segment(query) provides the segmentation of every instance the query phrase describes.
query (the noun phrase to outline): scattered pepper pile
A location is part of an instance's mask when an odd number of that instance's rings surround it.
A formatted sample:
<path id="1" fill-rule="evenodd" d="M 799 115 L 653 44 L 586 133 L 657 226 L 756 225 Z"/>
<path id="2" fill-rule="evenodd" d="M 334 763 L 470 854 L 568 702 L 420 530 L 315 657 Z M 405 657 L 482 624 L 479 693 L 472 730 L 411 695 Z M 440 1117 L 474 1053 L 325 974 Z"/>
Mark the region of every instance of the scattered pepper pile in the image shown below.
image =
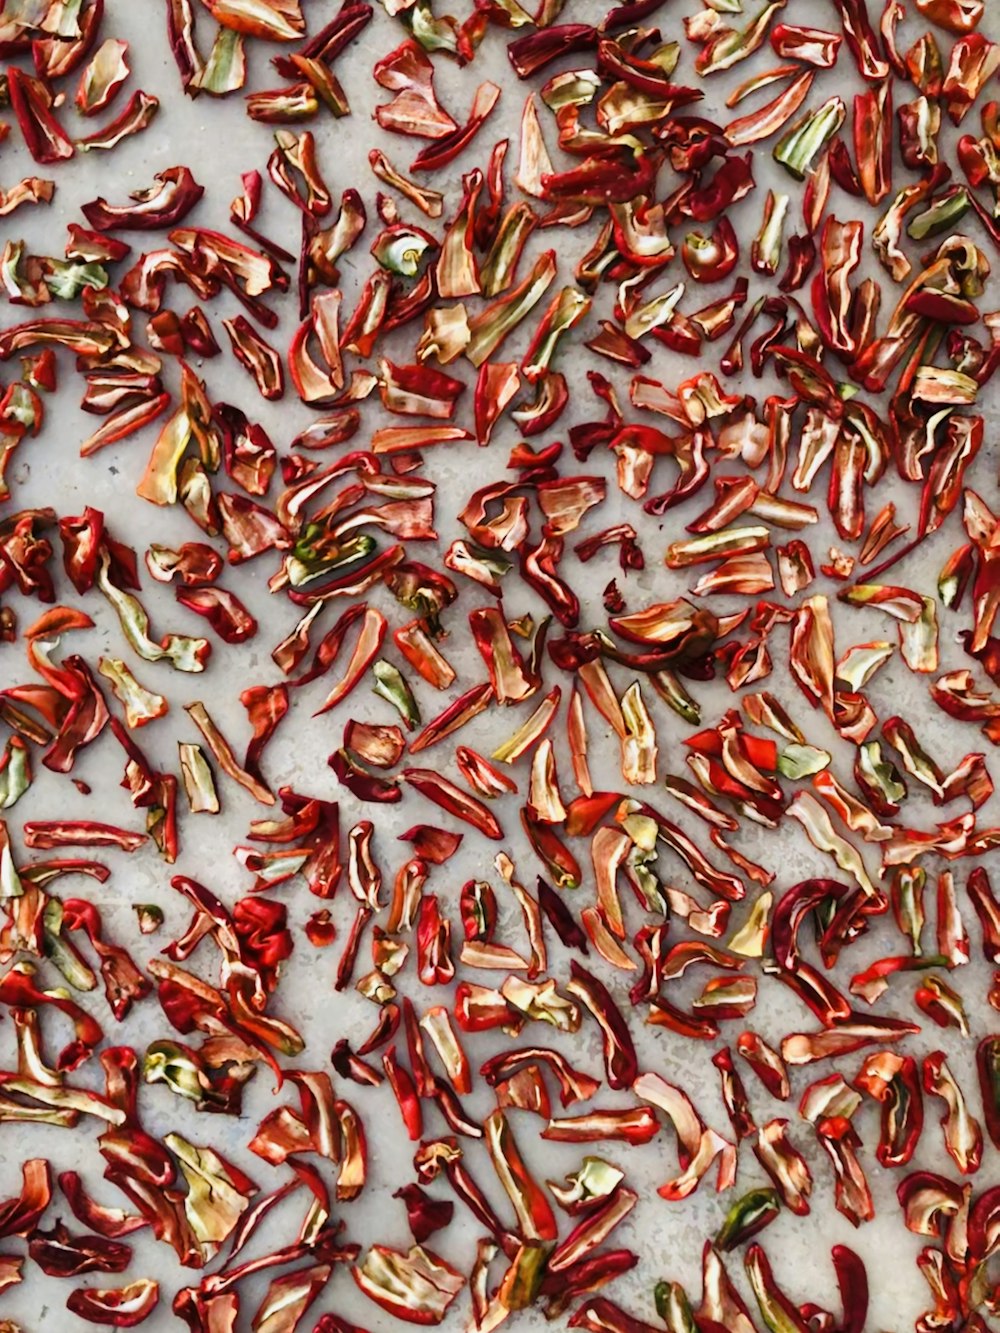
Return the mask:
<path id="1" fill-rule="evenodd" d="M 990 747 L 1000 744 L 1000 541 L 996 460 L 984 415 L 1000 360 L 1000 319 L 987 294 L 1000 239 L 1000 58 L 984 0 L 770 0 L 633 0 L 601 13 L 598 0 L 442 0 L 149 0 L 149 45 L 173 51 L 178 97 L 239 100 L 269 146 L 244 174 L 224 231 L 201 225 L 208 185 L 181 161 L 135 192 L 116 188 L 114 154 L 57 258 L 10 236 L 32 208 L 57 208 L 61 165 L 144 133 L 171 109 L 130 83 L 129 49 L 105 0 L 6 0 L 0 7 L 2 170 L 18 140 L 42 174 L 0 181 L 4 225 L 0 411 L 0 1009 L 0 1121 L 55 1128 L 79 1146 L 80 1172 L 25 1160 L 21 1195 L 0 1204 L 0 1290 L 42 1274 L 65 1279 L 72 1316 L 109 1327 L 186 1325 L 193 1333 L 365 1333 L 336 1310 L 353 1278 L 373 1319 L 437 1325 L 453 1305 L 473 1333 L 552 1319 L 599 1333 L 862 1333 L 870 1327 L 865 1262 L 846 1244 L 831 1248 L 841 1308 L 822 1309 L 801 1270 L 776 1277 L 759 1236 L 783 1215 L 838 1210 L 859 1229 L 876 1213 L 864 1159 L 895 1173 L 899 1228 L 917 1234 L 929 1305 L 916 1330 L 987 1333 L 1000 1309 L 1000 1089 L 1000 970 L 984 988 L 961 980 L 974 953 L 1000 969 Z M 660 1189 L 664 1219 L 712 1175 L 728 1212 L 704 1247 L 701 1296 L 671 1279 L 669 1252 L 624 1309 L 614 1285 L 640 1258 L 615 1232 L 640 1201 L 631 1156 L 655 1140 L 678 1167 Z M 120 505 L 147 513 L 145 550 L 121 540 L 116 512 L 17 506 L 48 399 L 81 389 L 79 432 L 60 446 L 82 496 L 94 454 L 127 443 Z M 282 976 L 320 950 L 331 1025 L 355 991 L 371 1022 L 317 1051 L 282 1013 Z M 30 791 L 41 767 L 90 792 L 74 764 L 93 744 L 136 809 L 128 827 L 49 806 Z M 159 902 L 138 902 L 129 940 L 110 930 L 94 897 L 112 874 L 126 897 L 129 855 L 158 855 Z M 647 1024 L 676 1069 L 706 1051 L 719 1074 L 723 1130 L 638 1049 Z M 261 805 L 226 868 L 205 854 L 200 815 L 217 815 L 227 795 Z M 329 737 L 328 769 L 276 784 L 268 744 L 299 729 Z M 185 1273 L 169 1314 L 156 1279 L 136 1274 L 131 1235 L 149 1230 Z M 799 1028 L 768 1041 L 753 1010 L 764 984 L 787 988 Z M 204 671 L 246 710 L 240 741 L 190 691 Z M 403 1132 L 413 1142 L 411 1180 L 373 1177 L 370 1149 Z M 536 1140 L 582 1146 L 565 1182 L 540 1179 Z M 337 144 L 370 141 L 370 177 L 340 190 Z M 384 1242 L 357 1238 L 350 1204 L 379 1188 Z M 510 70 L 459 102 L 448 87 L 505 51 Z M 219 401 L 209 388 L 214 358 L 245 377 L 241 405 Z M 600 1036 L 604 1067 L 576 1068 L 565 1043 L 588 1028 Z M 945 763 L 926 737 L 937 715 L 949 719 L 965 757 Z M 196 1136 L 147 1128 L 152 1104 L 198 1120 Z M 791 883 L 786 846 L 802 831 L 817 873 Z M 253 1175 L 219 1148 L 242 1115 Z M 121 627 L 114 650 L 94 650 L 95 606 Z M 153 541 L 164 508 L 183 519 L 186 541 Z M 515 105 L 520 138 L 491 142 L 490 124 Z M 414 822 L 396 839 L 379 813 L 402 802 Z M 449 863 L 462 846 L 483 874 L 460 885 Z M 351 109 L 360 84 L 375 98 L 375 127 Z M 380 1086 L 395 1098 L 392 1126 L 369 1110 Z M 249 607 L 265 578 L 274 610 L 263 625 Z M 248 1121 L 244 1100 L 255 1077 L 269 1109 Z M 477 1235 L 474 1263 L 459 1262 L 454 1236 Z M 899 673 L 923 704 L 901 715 Z M 249 641 L 271 662 L 244 676 Z M 259 419 L 282 399 L 281 436 Z M 179 903 L 190 923 L 160 944 Z"/>

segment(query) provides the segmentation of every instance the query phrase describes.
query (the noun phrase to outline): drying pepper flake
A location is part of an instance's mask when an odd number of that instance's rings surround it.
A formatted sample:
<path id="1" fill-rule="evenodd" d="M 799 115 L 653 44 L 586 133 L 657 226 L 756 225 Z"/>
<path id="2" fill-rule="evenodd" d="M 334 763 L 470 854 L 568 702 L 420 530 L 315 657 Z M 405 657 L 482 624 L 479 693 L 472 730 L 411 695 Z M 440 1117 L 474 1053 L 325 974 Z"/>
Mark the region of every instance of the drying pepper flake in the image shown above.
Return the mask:
<path id="1" fill-rule="evenodd" d="M 71 1293 L 66 1302 L 67 1307 L 72 1313 L 89 1322 L 125 1328 L 135 1327 L 145 1321 L 156 1307 L 159 1301 L 159 1284 L 153 1279 L 140 1279 L 125 1287 L 113 1289 L 78 1288 Z"/>

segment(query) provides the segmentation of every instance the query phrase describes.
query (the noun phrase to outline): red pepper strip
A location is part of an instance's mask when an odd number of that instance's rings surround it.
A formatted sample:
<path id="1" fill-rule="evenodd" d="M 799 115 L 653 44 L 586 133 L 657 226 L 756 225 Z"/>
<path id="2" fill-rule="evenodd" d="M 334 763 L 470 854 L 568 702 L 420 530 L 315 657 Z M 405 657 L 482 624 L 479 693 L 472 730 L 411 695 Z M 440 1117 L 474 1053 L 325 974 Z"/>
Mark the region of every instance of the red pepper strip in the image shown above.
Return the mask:
<path id="1" fill-rule="evenodd" d="M 240 767 L 228 742 L 199 700 L 186 706 L 185 710 L 195 723 L 223 771 L 263 804 L 273 805 L 276 801 L 268 786 L 253 774 Z"/>
<path id="2" fill-rule="evenodd" d="M 88 1059 L 103 1037 L 103 1031 L 99 1024 L 71 1000 L 56 993 L 38 990 L 29 973 L 11 969 L 0 980 L 0 1002 L 21 1008 L 50 1005 L 66 1015 L 74 1025 L 75 1037 L 58 1056 L 56 1070 L 70 1072 Z"/>
<path id="3" fill-rule="evenodd" d="M 192 12 L 190 0 L 167 0 L 167 37 L 186 93 L 204 68 L 195 44 L 195 16 Z"/>
<path id="4" fill-rule="evenodd" d="M 693 842 L 674 824 L 658 813 L 654 808 L 639 802 L 641 813 L 655 821 L 659 835 L 686 864 L 694 878 L 711 892 L 716 893 L 730 901 L 741 901 L 745 895 L 746 890 L 741 880 L 712 866 Z"/>
<path id="5" fill-rule="evenodd" d="M 464 792 L 449 780 L 432 770 L 416 768 L 407 768 L 400 773 L 401 778 L 415 788 L 426 798 L 468 823 L 493 840 L 503 840 L 503 832 L 493 815 L 480 801 Z"/>
<path id="6" fill-rule="evenodd" d="M 21 1164 L 22 1188 L 19 1196 L 5 1201 L 0 1207 L 0 1233 L 4 1236 L 26 1236 L 36 1229 L 52 1198 L 51 1173 L 49 1163 L 44 1159 L 27 1159 Z"/>
<path id="7" fill-rule="evenodd" d="M 184 589 L 178 588 L 175 595 L 179 604 L 205 617 L 216 633 L 227 643 L 240 643 L 255 636 L 258 628 L 257 622 L 233 593 L 217 588 Z"/>
<path id="8" fill-rule="evenodd" d="M 768 138 L 779 130 L 794 115 L 809 93 L 815 74 L 813 70 L 808 69 L 799 73 L 780 94 L 754 113 L 733 120 L 725 127 L 724 134 L 729 144 L 736 148 Z"/>
<path id="9" fill-rule="evenodd" d="M 633 1269 L 639 1262 L 638 1255 L 631 1251 L 619 1249 L 615 1250 L 603 1250 L 587 1255 L 563 1269 L 546 1272 L 539 1287 L 539 1295 L 550 1298 L 545 1302 L 546 1317 L 558 1317 L 580 1296 L 596 1291 L 617 1277 Z"/>
<path id="10" fill-rule="evenodd" d="M 811 236 L 795 236 L 788 238 L 788 265 L 785 272 L 779 282 L 779 289 L 786 294 L 799 290 L 804 284 L 815 264 L 817 256 L 816 246 Z"/>
<path id="11" fill-rule="evenodd" d="M 859 177 L 843 139 L 838 135 L 831 144 L 826 160 L 830 175 L 835 183 L 849 195 L 860 198 L 864 193 Z M 871 144 L 866 141 L 864 148 L 856 148 L 859 158 L 870 150 Z M 856 118 L 857 125 L 860 118 Z"/>
<path id="12" fill-rule="evenodd" d="M 402 1009 L 407 1049 L 413 1072 L 414 1085 L 419 1097 L 432 1097 L 434 1092 L 433 1078 L 424 1053 L 422 1030 L 412 1002 L 408 999 L 404 999 Z"/>
<path id="13" fill-rule="evenodd" d="M 146 1320 L 159 1303 L 159 1285 L 155 1280 L 142 1278 L 120 1289 L 76 1288 L 67 1299 L 66 1306 L 71 1312 L 88 1322 L 121 1328 L 134 1327 Z"/>
<path id="14" fill-rule="evenodd" d="M 475 136 L 493 110 L 501 94 L 501 87 L 491 82 L 485 82 L 477 89 L 467 123 L 438 139 L 419 153 L 410 165 L 410 170 L 415 172 L 435 170 L 449 163 L 462 152 Z"/>
<path id="15" fill-rule="evenodd" d="M 809 1333 L 809 1328 L 797 1309 L 777 1286 L 768 1260 L 762 1247 L 756 1242 L 748 1247 L 744 1261 L 749 1280 L 766 1324 L 772 1328 L 779 1327 L 786 1333 Z"/>
<path id="16" fill-rule="evenodd" d="M 156 97 L 139 90 L 132 95 L 123 111 L 110 123 L 81 139 L 76 140 L 75 146 L 85 153 L 94 150 L 112 150 L 122 140 L 147 128 L 158 112 L 160 103 Z"/>
<path id="17" fill-rule="evenodd" d="M 371 1247 L 362 1264 L 351 1269 L 352 1276 L 361 1291 L 390 1314 L 406 1322 L 424 1325 L 436 1325 L 443 1319 L 446 1311 L 465 1284 L 464 1277 L 437 1255 L 415 1244 L 406 1255 L 381 1245 Z"/>
<path id="18" fill-rule="evenodd" d="M 681 106 L 701 99 L 703 94 L 693 89 L 682 89 L 670 83 L 669 79 L 654 61 L 644 60 L 633 54 L 626 54 L 617 42 L 602 37 L 598 42 L 597 63 L 598 70 L 611 80 L 620 79 L 638 91 L 660 100 L 671 102 L 673 106 Z"/>
<path id="19" fill-rule="evenodd" d="M 375 1027 L 370 1035 L 358 1048 L 358 1056 L 364 1056 L 369 1054 L 394 1036 L 398 1030 L 401 1014 L 400 1007 L 392 1001 L 381 1007 L 379 1018 Z"/>
<path id="20" fill-rule="evenodd" d="M 414 1165 L 422 1183 L 434 1181 L 443 1169 L 456 1194 L 464 1201 L 482 1227 L 501 1244 L 507 1252 L 512 1253 L 518 1242 L 500 1222 L 484 1194 L 463 1165 L 461 1152 L 455 1139 L 449 1138 L 422 1144 L 414 1156 Z"/>
<path id="21" fill-rule="evenodd" d="M 391 1088 L 399 1106 L 404 1126 L 411 1141 L 419 1141 L 422 1133 L 422 1114 L 420 1102 L 410 1072 L 399 1062 L 395 1052 L 395 1046 L 391 1046 L 383 1055 L 382 1062 Z"/>
<path id="22" fill-rule="evenodd" d="M 33 848 L 48 849 L 65 846 L 98 846 L 117 847 L 126 852 L 135 852 L 147 841 L 144 833 L 134 833 L 120 827 L 88 820 L 51 820 L 47 821 L 27 821 L 23 827 L 23 835 L 26 846 Z"/>
<path id="23" fill-rule="evenodd" d="M 88 457 L 108 445 L 119 442 L 126 437 L 139 431 L 162 415 L 172 401 L 169 393 L 165 392 L 148 402 L 141 402 L 112 414 L 105 423 L 80 444 L 80 457 Z"/>
<path id="24" fill-rule="evenodd" d="M 969 1214 L 969 1256 L 972 1263 L 984 1262 L 996 1252 L 997 1244 L 996 1236 L 997 1214 L 1000 1207 L 1000 1192 L 995 1186 L 982 1192 L 974 1202 Z"/>
<path id="25" fill-rule="evenodd" d="M 825 1025 L 831 1026 L 850 1016 L 850 1003 L 824 976 L 798 956 L 797 934 L 808 913 L 852 893 L 852 889 L 843 883 L 822 879 L 803 881 L 791 889 L 778 901 L 772 923 L 772 944 L 782 980 L 802 998 Z"/>
<path id="26" fill-rule="evenodd" d="M 845 1245 L 838 1244 L 833 1246 L 831 1252 L 844 1314 L 843 1319 L 839 1326 L 839 1333 L 864 1333 L 868 1316 L 869 1288 L 865 1264 L 855 1252 Z"/>
<path id="27" fill-rule="evenodd" d="M 496 702 L 501 705 L 522 702 L 536 692 L 541 682 L 537 674 L 528 670 L 510 635 L 503 615 L 492 606 L 470 610 L 469 620 L 473 638 L 487 666 Z"/>
<path id="28" fill-rule="evenodd" d="M 340 56 L 373 18 L 373 7 L 362 0 L 344 0 L 338 13 L 299 48 L 298 54 L 304 58 L 330 64 Z M 272 64 L 283 78 L 295 78 L 295 68 L 287 57 L 279 55 L 272 58 Z"/>
<path id="29" fill-rule="evenodd" d="M 84 929 L 101 962 L 100 969 L 105 985 L 106 996 L 116 1018 L 120 1021 L 126 1017 L 134 1001 L 142 999 L 151 992 L 152 985 L 141 972 L 125 949 L 104 940 L 100 914 L 92 904 L 83 899 L 68 899 L 63 902 L 63 929 L 70 931 Z"/>
<path id="30" fill-rule="evenodd" d="M 799 1216 L 805 1216 L 810 1212 L 809 1197 L 812 1191 L 813 1181 L 807 1163 L 787 1136 L 788 1120 L 781 1118 L 771 1120 L 760 1128 L 753 1146 L 754 1154 L 779 1191 L 786 1207 Z"/>
<path id="31" fill-rule="evenodd" d="M 469 880 L 461 889 L 459 901 L 465 940 L 486 943 L 493 943 L 495 938 L 497 917 L 497 900 L 491 885 L 487 881 Z"/>
<path id="32" fill-rule="evenodd" d="M 59 1185 L 74 1215 L 84 1226 L 106 1238 L 117 1239 L 147 1225 L 146 1220 L 140 1216 L 130 1215 L 118 1209 L 108 1208 L 98 1204 L 86 1193 L 79 1175 L 71 1170 L 59 1175 Z"/>
<path id="33" fill-rule="evenodd" d="M 71 32 L 61 36 L 49 33 L 53 27 L 50 15 L 48 24 L 42 27 L 42 35 L 36 35 L 31 43 L 31 55 L 39 78 L 50 81 L 74 72 L 87 58 L 96 43 L 104 17 L 104 0 L 97 1 L 83 10 Z M 55 26 L 56 30 L 65 32 L 66 25 L 61 15 Z"/>
<path id="34" fill-rule="evenodd" d="M 73 144 L 52 112 L 52 98 L 42 81 L 33 78 L 14 65 L 6 71 L 10 101 L 29 152 L 39 164 L 49 164 L 72 157 L 74 153 Z"/>
<path id="35" fill-rule="evenodd" d="M 7 360 L 17 352 L 42 344 L 53 344 L 66 346 L 81 356 L 99 358 L 111 355 L 119 344 L 118 339 L 111 330 L 90 322 L 54 319 L 36 319 L 12 327 L 0 333 L 0 360 Z"/>
<path id="36" fill-rule="evenodd" d="M 630 1315 L 610 1300 L 602 1297 L 595 1297 L 580 1306 L 568 1321 L 568 1327 L 588 1329 L 593 1333 L 657 1333 L 656 1329 L 651 1325 Z"/>
<path id="37" fill-rule="evenodd" d="M 675 1006 L 661 994 L 651 1000 L 646 1020 L 649 1025 L 666 1027 L 677 1034 L 693 1040 L 715 1040 L 719 1034 L 718 1024 L 710 1018 L 698 1016 L 685 1012 Z"/>
<path id="38" fill-rule="evenodd" d="M 434 139 L 443 138 L 457 129 L 456 122 L 438 103 L 433 85 L 434 66 L 420 45 L 412 38 L 378 60 L 373 68 L 373 77 L 380 86 L 396 93 L 391 102 L 376 106 L 375 115 L 380 126 L 389 131 Z"/>
<path id="39" fill-rule="evenodd" d="M 402 834 L 398 835 L 400 840 L 411 842 L 417 857 L 433 864 L 444 864 L 457 851 L 462 839 L 462 835 L 454 834 L 440 828 L 421 824 L 412 827 Z"/>
<path id="40" fill-rule="evenodd" d="M 813 310 L 825 345 L 846 359 L 853 358 L 857 347 L 848 324 L 852 301 L 850 275 L 860 262 L 863 225 L 859 222 L 840 223 L 830 214 L 824 224 L 820 250 L 822 270 L 813 280 L 812 289 Z"/>
<path id="41" fill-rule="evenodd" d="M 88 505 L 80 517 L 68 516 L 59 519 L 59 529 L 63 544 L 63 566 L 74 587 L 82 595 L 94 586 L 104 528 L 104 514 Z"/>
<path id="42" fill-rule="evenodd" d="M 229 337 L 233 352 L 237 359 L 253 377 L 263 398 L 271 401 L 280 399 L 284 396 L 285 388 L 283 363 L 279 354 L 265 342 L 242 314 L 222 321 Z"/>
<path id="43" fill-rule="evenodd" d="M 634 1046 L 626 1023 L 607 990 L 599 980 L 574 959 L 570 961 L 571 979 L 566 986 L 567 992 L 577 998 L 588 1008 L 602 1030 L 608 1087 L 615 1089 L 630 1087 L 638 1076 L 638 1062 Z"/>
<path id="44" fill-rule="evenodd" d="M 986 959 L 995 963 L 1000 963 L 1000 904 L 992 890 L 987 873 L 982 867 L 977 866 L 970 872 L 967 884 L 967 892 L 979 919 L 981 928 L 983 952 Z"/>
<path id="45" fill-rule="evenodd" d="M 740 251 L 739 242 L 731 222 L 724 214 L 718 221 L 712 236 L 707 238 L 695 231 L 687 234 L 681 248 L 681 258 L 688 273 L 697 283 L 712 283 L 724 280 L 738 264 Z"/>
<path id="46" fill-rule="evenodd" d="M 633 942 L 643 961 L 643 974 L 630 990 L 629 997 L 632 1004 L 637 1005 L 644 999 L 652 999 L 662 987 L 663 954 L 667 932 L 665 926 L 643 926 L 634 937 Z"/>
<path id="47" fill-rule="evenodd" d="M 82 211 L 92 227 L 102 233 L 119 229 L 138 230 L 154 230 L 175 225 L 189 213 L 204 195 L 204 188 L 196 182 L 189 169 L 181 165 L 156 173 L 154 180 L 159 184 L 131 193 L 132 206 L 111 206 L 102 198 L 82 206 Z"/>
<path id="48" fill-rule="evenodd" d="M 415 930 L 417 950 L 418 974 L 422 983 L 426 985 L 448 984 L 454 977 L 454 964 L 450 955 L 451 923 L 447 917 L 442 917 L 436 895 L 425 894 L 421 899 Z"/>
<path id="49" fill-rule="evenodd" d="M 528 1171 L 519 1153 L 507 1121 L 502 1111 L 497 1109 L 484 1122 L 486 1145 L 498 1177 L 514 1208 L 522 1234 L 526 1240 L 552 1241 L 556 1239 L 558 1232 L 555 1216 L 544 1192 Z"/>
<path id="50" fill-rule="evenodd" d="M 873 206 L 886 196 L 891 188 L 892 140 L 892 107 L 891 82 L 887 79 L 877 91 L 869 90 L 854 98 L 853 136 L 858 168 L 858 178 L 866 199 Z"/>
<path id="51" fill-rule="evenodd" d="M 773 26 L 770 33 L 770 42 L 777 55 L 783 59 L 794 59 L 804 61 L 819 68 L 829 68 L 835 66 L 842 40 L 840 36 L 823 30 L 795 26 L 782 23 Z"/>
<path id="52" fill-rule="evenodd" d="M 836 1178 L 835 1191 L 835 1206 L 856 1226 L 873 1218 L 874 1209 L 867 1181 L 856 1155 L 856 1150 L 860 1145 L 860 1140 L 847 1117 L 833 1116 L 818 1121 L 816 1125 L 817 1138 L 832 1160 Z"/>
<path id="53" fill-rule="evenodd" d="M 963 417 L 951 416 L 946 425 L 945 439 L 931 460 L 922 494 L 918 532 L 920 537 L 937 530 L 957 503 L 961 493 L 965 473 L 982 447 L 984 422 L 981 417 Z"/>
<path id="54" fill-rule="evenodd" d="M 647 1106 L 634 1109 L 594 1111 L 582 1115 L 551 1120 L 541 1134 L 542 1139 L 551 1141 L 581 1143 L 608 1140 L 621 1140 L 637 1146 L 648 1142 L 659 1132 L 659 1124 L 654 1113 Z"/>
<path id="55" fill-rule="evenodd" d="M 506 775 L 498 770 L 484 758 L 467 746 L 461 745 L 456 747 L 456 763 L 465 780 L 480 794 L 488 799 L 518 790 L 517 783 Z"/>
<path id="56" fill-rule="evenodd" d="M 876 82 L 888 78 L 889 66 L 879 53 L 879 44 L 868 17 L 866 0 L 835 0 L 836 7 L 840 13 L 845 37 L 861 75 L 866 80 Z"/>
<path id="57" fill-rule="evenodd" d="M 901 1020 L 887 1018 L 867 1020 L 861 1015 L 852 1013 L 851 1022 L 841 1022 L 834 1028 L 815 1033 L 793 1033 L 785 1037 L 781 1044 L 781 1056 L 786 1063 L 795 1065 L 806 1064 L 852 1052 L 878 1042 L 895 1042 L 920 1030 L 917 1025 Z"/>
<path id="58" fill-rule="evenodd" d="M 656 153 L 647 151 L 640 155 L 620 150 L 616 156 L 586 158 L 582 166 L 562 172 L 543 173 L 541 183 L 546 198 L 556 202 L 570 202 L 583 205 L 625 204 L 647 196 L 653 188 L 658 165 Z M 716 216 L 716 212 L 690 214 L 700 222 Z"/>
<path id="59" fill-rule="evenodd" d="M 987 1036 L 978 1044 L 976 1057 L 978 1077 L 986 1130 L 994 1146 L 1000 1146 L 1000 1039 L 996 1036 Z"/>
<path id="60" fill-rule="evenodd" d="M 362 620 L 357 642 L 341 679 L 332 689 L 313 716 L 319 716 L 335 706 L 350 693 L 364 675 L 380 651 L 387 627 L 385 617 L 375 609 L 362 604 L 350 610 L 362 610 Z"/>
<path id="61" fill-rule="evenodd" d="M 749 1137 L 756 1133 L 756 1128 L 745 1087 L 733 1061 L 732 1054 L 728 1047 L 723 1047 L 712 1058 L 712 1063 L 720 1072 L 722 1084 L 722 1097 L 738 1140 Z"/>
<path id="62" fill-rule="evenodd" d="M 380 380 L 379 389 L 383 404 L 390 411 L 448 419 L 453 415 L 457 401 L 465 389 L 464 383 L 424 365 L 397 365 L 384 358 L 379 362 Z"/>
<path id="63" fill-rule="evenodd" d="M 576 858 L 555 833 L 553 826 L 537 818 L 528 805 L 521 807 L 521 822 L 533 848 L 561 888 L 577 888 L 581 881 L 581 871 Z"/>
<path id="64" fill-rule="evenodd" d="M 855 1085 L 868 1093 L 882 1104 L 881 1135 L 876 1155 L 881 1165 L 890 1167 L 904 1164 L 912 1159 L 922 1132 L 924 1117 L 920 1078 L 915 1060 L 910 1056 L 903 1057 L 891 1052 L 880 1052 L 868 1057 L 854 1081 Z"/>
<path id="65" fill-rule="evenodd" d="M 560 1101 L 564 1109 L 579 1101 L 589 1100 L 600 1088 L 600 1082 L 574 1068 L 558 1053 L 547 1048 L 529 1047 L 502 1053 L 492 1057 L 483 1064 L 480 1071 L 490 1086 L 496 1087 L 501 1080 L 513 1076 L 527 1065 L 536 1068 L 540 1065 L 546 1065 L 558 1080 L 560 1087 Z"/>
<path id="66" fill-rule="evenodd" d="M 752 169 L 752 152 L 743 157 L 733 156 L 727 157 L 715 173 L 710 183 L 691 192 L 682 202 L 680 210 L 683 214 L 701 222 L 711 220 L 725 213 L 727 209 L 744 197 L 754 188 Z"/>
<path id="67" fill-rule="evenodd" d="M 941 1118 L 945 1147 L 962 1174 L 974 1174 L 979 1168 L 982 1156 L 983 1140 L 980 1124 L 967 1112 L 964 1096 L 947 1065 L 944 1052 L 936 1051 L 925 1057 L 923 1064 L 923 1082 L 925 1091 L 942 1099 L 946 1105 L 946 1114 Z"/>
<path id="68" fill-rule="evenodd" d="M 323 676 L 330 668 L 336 659 L 348 631 L 354 623 L 365 615 L 367 604 L 361 603 L 350 607 L 342 613 L 335 625 L 326 633 L 314 653 L 311 666 L 292 683 L 298 686 L 304 686 Z M 290 663 L 286 671 L 287 675 L 302 660 L 308 647 L 307 642 L 295 661 Z"/>
<path id="69" fill-rule="evenodd" d="M 337 596 L 360 596 L 384 578 L 386 572 L 402 562 L 406 556 L 402 544 L 395 544 L 381 552 L 361 567 L 361 572 L 351 572 L 329 580 L 319 586 L 311 585 L 305 590 L 289 589 L 287 596 L 295 605 L 312 607 L 319 603 Z"/>
<path id="70" fill-rule="evenodd" d="M 581 929 L 560 895 L 543 879 L 539 876 L 536 881 L 536 888 L 539 904 L 547 919 L 563 944 L 568 947 L 575 948 L 586 955 L 589 951 L 586 935 Z"/>
<path id="71" fill-rule="evenodd" d="M 455 1205 L 449 1200 L 438 1200 L 431 1197 L 418 1184 L 410 1183 L 395 1191 L 392 1197 L 402 1199 L 407 1211 L 407 1220 L 416 1243 L 421 1244 L 437 1231 L 451 1223 Z"/>
<path id="72" fill-rule="evenodd" d="M 519 38 L 507 45 L 507 56 L 519 78 L 527 79 L 551 62 L 564 56 L 592 49 L 598 44 L 598 29 L 584 24 L 565 24 L 547 27 Z"/>
<path id="73" fill-rule="evenodd" d="M 963 1198 L 966 1193 L 961 1184 L 926 1170 L 910 1173 L 896 1189 L 897 1198 L 904 1212 L 905 1226 L 915 1234 L 940 1238 L 951 1228 L 951 1219 L 961 1218 L 963 1233 L 967 1225 L 964 1215 L 967 1204 Z M 967 1237 L 962 1235 L 962 1255 L 967 1254 Z"/>
<path id="74" fill-rule="evenodd" d="M 713 341 L 725 335 L 734 325 L 737 310 L 745 304 L 748 291 L 748 279 L 741 277 L 736 280 L 733 293 L 729 296 L 720 298 L 690 315 L 692 323 L 708 340 Z"/>
<path id="75" fill-rule="evenodd" d="M 1000 61 L 1000 46 L 990 41 L 981 34 L 973 32 L 960 37 L 953 46 L 948 68 L 941 91 L 945 107 L 954 125 L 960 124 L 989 80 L 995 74 Z"/>
<path id="76" fill-rule="evenodd" d="M 956 35 L 961 35 L 976 29 L 985 12 L 984 0 L 916 0 L 916 7 L 919 13 L 936 25 Z"/>

